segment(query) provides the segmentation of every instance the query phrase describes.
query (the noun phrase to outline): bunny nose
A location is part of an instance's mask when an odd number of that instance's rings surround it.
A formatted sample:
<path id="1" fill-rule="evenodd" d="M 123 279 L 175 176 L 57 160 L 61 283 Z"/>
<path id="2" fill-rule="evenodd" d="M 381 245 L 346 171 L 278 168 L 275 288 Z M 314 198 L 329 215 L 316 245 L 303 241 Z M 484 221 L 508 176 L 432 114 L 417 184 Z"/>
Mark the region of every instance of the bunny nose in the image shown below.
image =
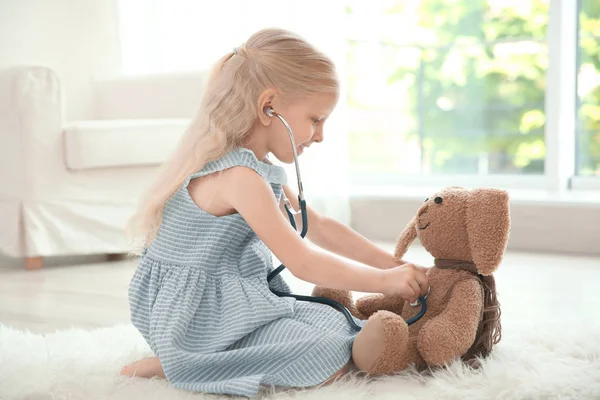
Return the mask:
<path id="1" fill-rule="evenodd" d="M 427 212 L 429 207 L 428 205 L 423 205 L 425 206 L 422 206 L 418 213 L 418 215 L 419 217 Z"/>

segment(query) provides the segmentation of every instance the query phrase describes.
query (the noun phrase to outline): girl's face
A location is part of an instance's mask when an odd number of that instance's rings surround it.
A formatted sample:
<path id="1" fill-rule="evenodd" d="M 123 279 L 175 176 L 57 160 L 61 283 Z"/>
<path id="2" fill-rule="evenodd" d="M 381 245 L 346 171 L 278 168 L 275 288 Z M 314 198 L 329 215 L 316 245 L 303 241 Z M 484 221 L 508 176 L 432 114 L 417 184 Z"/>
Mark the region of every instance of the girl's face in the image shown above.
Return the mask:
<path id="1" fill-rule="evenodd" d="M 333 110 L 337 102 L 337 96 L 333 94 L 320 94 L 305 98 L 298 99 L 294 101 L 284 102 L 274 99 L 272 105 L 274 111 L 282 116 L 290 126 L 293 132 L 298 156 L 302 154 L 306 148 L 310 147 L 314 143 L 320 143 L 323 139 L 324 132 L 323 130 L 325 122 Z M 293 153 L 288 133 L 283 123 L 274 115 L 267 133 L 268 137 L 267 143 L 268 149 L 280 161 L 286 163 L 293 163 Z"/>

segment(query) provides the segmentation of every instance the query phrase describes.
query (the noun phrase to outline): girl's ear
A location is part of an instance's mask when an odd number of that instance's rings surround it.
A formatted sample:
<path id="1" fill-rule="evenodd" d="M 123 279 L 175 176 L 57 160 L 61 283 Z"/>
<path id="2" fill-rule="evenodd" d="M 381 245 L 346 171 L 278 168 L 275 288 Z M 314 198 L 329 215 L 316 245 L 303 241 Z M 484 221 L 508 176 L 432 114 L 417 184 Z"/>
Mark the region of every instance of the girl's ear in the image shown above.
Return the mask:
<path id="1" fill-rule="evenodd" d="M 394 253 L 394 261 L 400 262 L 410 246 L 417 236 L 416 225 L 416 217 L 414 217 L 405 228 L 399 237 L 397 241 L 396 247 Z"/>
<path id="2" fill-rule="evenodd" d="M 277 92 L 273 89 L 266 89 L 260 94 L 258 101 L 258 108 L 259 106 L 258 114 L 261 125 L 268 126 L 272 123 L 272 118 L 264 113 L 264 109 L 267 107 L 273 107 L 272 103 L 275 98 Z"/>

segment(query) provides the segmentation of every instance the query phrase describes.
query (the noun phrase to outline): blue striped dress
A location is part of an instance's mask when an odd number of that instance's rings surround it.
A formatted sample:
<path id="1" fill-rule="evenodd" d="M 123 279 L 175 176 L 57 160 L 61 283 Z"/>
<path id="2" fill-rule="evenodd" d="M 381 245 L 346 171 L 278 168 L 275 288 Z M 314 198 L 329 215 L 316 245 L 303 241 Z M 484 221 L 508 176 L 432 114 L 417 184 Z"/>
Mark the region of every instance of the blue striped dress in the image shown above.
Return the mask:
<path id="1" fill-rule="evenodd" d="M 132 322 L 161 361 L 168 382 L 175 387 L 192 391 L 255 397 L 262 386 L 293 387 L 310 387 L 326 381 L 350 360 L 352 345 L 357 333 L 341 313 L 328 306 L 277 296 L 270 291 L 267 276 L 273 268 L 271 252 L 239 214 L 215 216 L 199 208 L 190 197 L 187 187 L 191 179 L 238 166 L 249 167 L 269 182 L 277 199 L 281 196 L 286 177 L 284 169 L 258 160 L 251 150 L 243 148 L 237 148 L 220 159 L 209 163 L 201 170 L 188 178 L 165 206 L 162 224 L 154 241 L 141 255 L 140 262 L 130 283 L 129 298 Z M 279 275 L 269 283 L 272 288 L 286 292 L 291 290 Z"/>

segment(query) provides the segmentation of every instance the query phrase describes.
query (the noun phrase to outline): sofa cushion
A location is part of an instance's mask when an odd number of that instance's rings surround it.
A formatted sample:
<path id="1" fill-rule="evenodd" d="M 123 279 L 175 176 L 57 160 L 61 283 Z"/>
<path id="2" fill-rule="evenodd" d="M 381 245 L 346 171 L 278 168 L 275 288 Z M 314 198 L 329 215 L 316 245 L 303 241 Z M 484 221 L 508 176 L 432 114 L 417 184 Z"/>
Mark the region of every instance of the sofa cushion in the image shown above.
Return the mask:
<path id="1" fill-rule="evenodd" d="M 101 168 L 156 165 L 160 164 L 165 161 L 177 144 L 179 139 L 189 124 L 189 119 L 129 119 L 127 120 L 101 120 L 72 122 L 64 127 L 65 151 L 65 160 L 67 168 L 74 170 L 81 170 Z"/>

